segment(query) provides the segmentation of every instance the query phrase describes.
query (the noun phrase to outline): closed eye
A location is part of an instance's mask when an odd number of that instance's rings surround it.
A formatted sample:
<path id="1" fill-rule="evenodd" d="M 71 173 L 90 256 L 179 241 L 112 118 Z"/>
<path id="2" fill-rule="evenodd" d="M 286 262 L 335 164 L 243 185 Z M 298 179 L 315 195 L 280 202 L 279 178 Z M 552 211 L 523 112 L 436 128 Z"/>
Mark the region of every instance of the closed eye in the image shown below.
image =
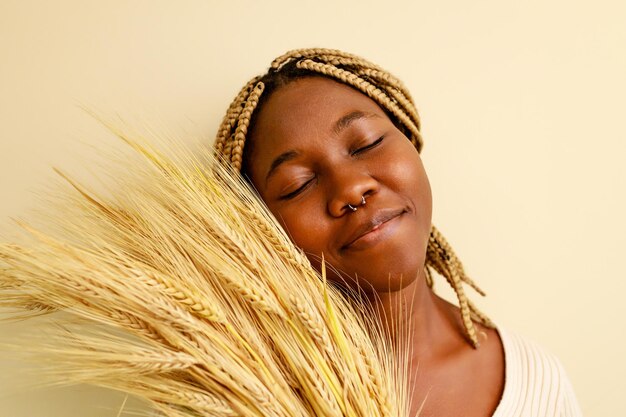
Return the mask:
<path id="1" fill-rule="evenodd" d="M 384 135 L 383 135 L 375 141 L 370 144 L 367 145 L 357 149 L 351 152 L 351 155 L 354 156 L 371 149 L 375 147 L 380 144 L 383 140 L 384 139 Z"/>
<path id="2" fill-rule="evenodd" d="M 307 181 L 301 186 L 297 189 L 285 195 L 279 197 L 280 200 L 287 200 L 292 198 L 296 196 L 306 189 L 309 184 L 311 184 L 314 179 L 315 178 L 311 178 L 311 179 Z"/>

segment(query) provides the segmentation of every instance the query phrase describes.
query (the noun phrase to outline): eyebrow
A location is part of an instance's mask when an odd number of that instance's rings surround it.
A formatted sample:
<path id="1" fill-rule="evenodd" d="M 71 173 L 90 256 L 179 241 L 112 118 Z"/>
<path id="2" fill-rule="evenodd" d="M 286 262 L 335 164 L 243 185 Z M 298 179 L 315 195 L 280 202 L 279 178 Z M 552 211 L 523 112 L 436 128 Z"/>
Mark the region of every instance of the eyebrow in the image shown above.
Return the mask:
<path id="1" fill-rule="evenodd" d="M 348 113 L 338 119 L 334 124 L 332 130 L 333 134 L 339 134 L 350 126 L 354 122 L 358 120 L 374 117 L 381 117 L 375 113 L 367 113 L 359 110 L 355 110 Z M 265 181 L 266 183 L 280 165 L 293 159 L 299 155 L 295 150 L 289 150 L 278 155 L 272 162 L 269 170 L 266 176 Z"/>
<path id="2" fill-rule="evenodd" d="M 336 121 L 332 129 L 333 133 L 338 134 L 347 128 L 355 121 L 362 119 L 370 118 L 375 117 L 381 117 L 375 113 L 368 113 L 358 110 L 346 114 Z"/>
<path id="3" fill-rule="evenodd" d="M 290 150 L 282 153 L 274 159 L 266 176 L 265 180 L 266 184 L 270 177 L 275 173 L 277 168 L 282 164 L 295 158 L 298 154 L 295 150 Z"/>

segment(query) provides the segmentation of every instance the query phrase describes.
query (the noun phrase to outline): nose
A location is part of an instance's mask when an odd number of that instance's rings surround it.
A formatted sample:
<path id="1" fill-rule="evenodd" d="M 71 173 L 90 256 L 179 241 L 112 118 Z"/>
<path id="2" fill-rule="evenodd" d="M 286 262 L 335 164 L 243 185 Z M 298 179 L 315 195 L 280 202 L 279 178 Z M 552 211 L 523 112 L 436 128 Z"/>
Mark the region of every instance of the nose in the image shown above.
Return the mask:
<path id="1" fill-rule="evenodd" d="M 375 178 L 365 172 L 355 172 L 354 170 L 344 169 L 334 175 L 329 188 L 327 207 L 329 214 L 334 217 L 340 217 L 354 210 L 347 206 L 358 207 L 362 205 L 363 199 L 377 192 L 379 185 Z"/>

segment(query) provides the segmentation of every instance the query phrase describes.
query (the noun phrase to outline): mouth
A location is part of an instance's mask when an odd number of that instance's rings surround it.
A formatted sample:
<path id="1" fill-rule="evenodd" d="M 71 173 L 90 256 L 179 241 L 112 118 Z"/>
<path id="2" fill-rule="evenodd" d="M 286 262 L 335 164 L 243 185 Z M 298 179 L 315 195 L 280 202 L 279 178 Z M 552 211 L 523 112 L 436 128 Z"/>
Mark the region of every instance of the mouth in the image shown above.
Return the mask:
<path id="1" fill-rule="evenodd" d="M 403 207 L 402 209 L 386 209 L 375 212 L 373 216 L 359 225 L 347 240 L 347 243 L 342 246 L 340 250 L 354 250 L 367 248 L 375 244 L 389 235 L 394 231 L 399 219 L 406 211 Z"/>

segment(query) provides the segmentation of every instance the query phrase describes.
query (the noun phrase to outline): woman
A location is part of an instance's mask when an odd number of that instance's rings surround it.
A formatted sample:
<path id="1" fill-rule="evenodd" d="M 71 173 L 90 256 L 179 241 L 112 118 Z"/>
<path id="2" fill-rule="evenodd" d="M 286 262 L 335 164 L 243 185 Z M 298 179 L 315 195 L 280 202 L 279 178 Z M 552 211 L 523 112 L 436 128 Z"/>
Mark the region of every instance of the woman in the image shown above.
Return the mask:
<path id="1" fill-rule="evenodd" d="M 420 122 L 410 94 L 400 81 L 380 68 L 356 56 L 333 50 L 307 49 L 292 51 L 276 59 L 267 73 L 250 81 L 232 103 L 219 130 L 215 146 L 217 154 L 247 177 L 297 246 L 303 249 L 315 266 L 322 255 L 335 271 L 333 279 L 339 285 L 349 285 L 364 291 L 379 310 L 392 319 L 403 318 L 411 338 L 410 384 L 415 408 L 422 406 L 421 416 L 531 416 L 580 415 L 572 390 L 558 361 L 528 342 L 498 329 L 466 298 L 462 284 L 467 283 L 481 292 L 464 273 L 461 263 L 438 231 L 431 226 L 432 203 L 429 183 L 420 158 L 422 139 L 419 132 Z M 431 289 L 431 268 L 443 275 L 456 291 L 459 308 L 438 297 Z"/>

